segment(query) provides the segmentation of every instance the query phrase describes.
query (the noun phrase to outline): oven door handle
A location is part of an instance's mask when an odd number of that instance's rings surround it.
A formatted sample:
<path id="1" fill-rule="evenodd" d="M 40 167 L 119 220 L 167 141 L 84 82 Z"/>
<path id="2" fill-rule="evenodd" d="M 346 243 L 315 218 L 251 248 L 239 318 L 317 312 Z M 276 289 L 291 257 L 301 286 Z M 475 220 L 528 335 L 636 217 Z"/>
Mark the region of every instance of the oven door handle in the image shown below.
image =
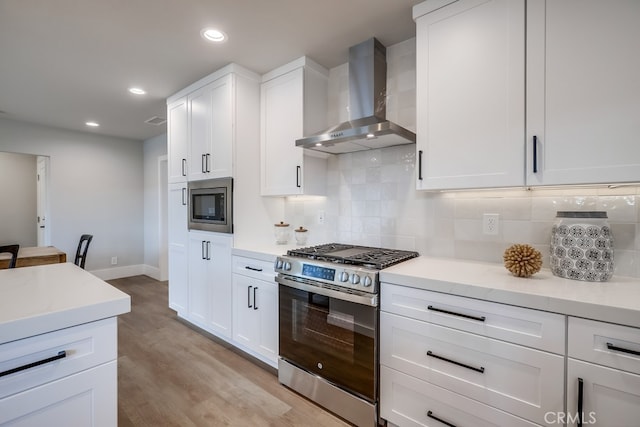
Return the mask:
<path id="1" fill-rule="evenodd" d="M 344 292 L 328 288 L 311 285 L 286 278 L 287 277 L 276 276 L 275 281 L 280 284 L 295 289 L 325 296 L 336 299 L 360 304 L 372 307 L 378 307 L 378 294 L 373 294 Z"/>

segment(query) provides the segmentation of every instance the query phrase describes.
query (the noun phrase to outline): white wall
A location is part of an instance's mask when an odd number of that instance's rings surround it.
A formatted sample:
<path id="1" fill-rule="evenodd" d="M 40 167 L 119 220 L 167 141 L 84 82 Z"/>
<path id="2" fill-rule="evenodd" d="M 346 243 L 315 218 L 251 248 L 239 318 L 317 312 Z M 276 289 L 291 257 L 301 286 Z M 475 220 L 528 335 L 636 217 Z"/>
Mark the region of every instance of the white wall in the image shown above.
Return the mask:
<path id="1" fill-rule="evenodd" d="M 37 245 L 37 226 L 36 222 L 37 208 L 36 173 L 37 164 L 35 156 L 29 155 L 0 152 L 0 245 L 16 243 L 28 247 Z"/>
<path id="2" fill-rule="evenodd" d="M 36 125 L 0 118 L 0 151 L 49 156 L 51 160 L 49 185 L 51 214 L 49 220 L 52 244 L 67 253 L 68 260 L 73 260 L 80 235 L 84 233 L 94 234 L 94 238 L 89 249 L 86 266 L 87 270 L 98 271 L 111 268 L 111 257 L 118 256 L 118 268 L 141 265 L 144 261 L 143 232 L 143 146 L 142 142 L 71 131 Z"/>

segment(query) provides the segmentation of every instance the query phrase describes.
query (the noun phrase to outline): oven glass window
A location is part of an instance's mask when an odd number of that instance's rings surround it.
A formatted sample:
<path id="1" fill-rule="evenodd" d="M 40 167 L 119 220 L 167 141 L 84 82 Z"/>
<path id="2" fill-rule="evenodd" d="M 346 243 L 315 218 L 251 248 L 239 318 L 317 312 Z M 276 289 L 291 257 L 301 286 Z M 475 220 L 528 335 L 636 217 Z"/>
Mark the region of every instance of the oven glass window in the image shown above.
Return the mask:
<path id="1" fill-rule="evenodd" d="M 377 340 L 377 308 L 299 290 L 280 285 L 280 330 L 280 355 L 291 362 L 355 393 L 370 400 L 375 399 L 375 370 L 377 359 L 375 348 Z"/>
<path id="2" fill-rule="evenodd" d="M 216 221 L 225 222 L 225 191 L 223 190 L 210 189 L 206 191 L 201 190 L 192 192 L 192 219 L 202 221 Z"/>

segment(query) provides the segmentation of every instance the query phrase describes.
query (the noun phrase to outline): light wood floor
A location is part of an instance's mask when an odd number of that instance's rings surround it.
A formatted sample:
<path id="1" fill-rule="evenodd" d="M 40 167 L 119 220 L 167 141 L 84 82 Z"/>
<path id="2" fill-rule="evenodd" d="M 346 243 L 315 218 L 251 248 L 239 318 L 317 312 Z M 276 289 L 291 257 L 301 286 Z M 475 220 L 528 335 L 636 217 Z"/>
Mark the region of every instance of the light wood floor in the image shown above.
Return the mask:
<path id="1" fill-rule="evenodd" d="M 275 369 L 244 356 L 228 344 L 198 332 L 177 317 L 167 306 L 167 282 L 158 282 L 145 275 L 108 281 L 113 285 L 131 296 L 132 312 L 119 317 L 118 326 L 118 404 L 119 427 L 140 426 L 322 426 L 330 427 L 349 425 L 278 383 Z"/>

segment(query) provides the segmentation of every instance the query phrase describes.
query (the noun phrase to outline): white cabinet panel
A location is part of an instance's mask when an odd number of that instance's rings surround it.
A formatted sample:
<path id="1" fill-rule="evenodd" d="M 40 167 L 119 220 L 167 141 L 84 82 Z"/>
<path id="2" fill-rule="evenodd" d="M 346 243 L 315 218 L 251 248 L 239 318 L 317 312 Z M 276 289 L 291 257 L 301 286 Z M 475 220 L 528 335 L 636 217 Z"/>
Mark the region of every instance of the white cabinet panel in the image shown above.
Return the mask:
<path id="1" fill-rule="evenodd" d="M 168 300 L 170 308 L 176 311 L 182 316 L 186 316 L 188 308 L 188 212 L 187 208 L 188 202 L 187 183 L 182 183 L 169 184 L 168 207 L 168 247 L 169 261 L 168 270 L 169 276 L 168 280 L 169 296 Z"/>
<path id="2" fill-rule="evenodd" d="M 415 377 L 489 405 L 539 423 L 544 423 L 544 416 L 547 411 L 563 411 L 563 399 L 564 357 L 436 325 L 382 312 L 380 317 L 381 331 L 381 364 L 401 371 Z"/>
<path id="3" fill-rule="evenodd" d="M 576 360 L 570 358 L 568 364 L 567 383 L 567 425 L 576 427 L 579 413 L 578 407 L 580 399 L 579 379 L 582 379 L 582 401 L 583 425 L 587 425 L 607 427 L 632 427 L 637 426 L 640 419 L 640 375 L 633 374 Z"/>
<path id="4" fill-rule="evenodd" d="M 527 5 L 527 137 L 529 159 L 533 159 L 533 137 L 537 138 L 537 172 L 533 172 L 533 160 L 527 166 L 527 182 L 533 185 L 585 183 L 635 182 L 640 181 L 640 146 L 637 142 L 637 136 L 640 132 L 640 57 L 637 53 L 640 49 L 640 1 L 563 0 L 559 1 L 530 0 Z"/>
<path id="5" fill-rule="evenodd" d="M 187 180 L 187 164 L 189 141 L 188 114 L 187 101 L 186 96 L 167 105 L 167 113 L 168 121 L 167 125 L 168 145 L 168 177 L 169 183 L 184 182 Z"/>
<path id="6" fill-rule="evenodd" d="M 414 11 L 417 28 L 417 154 L 418 158 L 417 189 L 443 189 L 512 186 L 524 185 L 524 175 L 525 83 L 524 79 L 525 37 L 525 9 L 523 0 L 462 0 L 423 15 L 419 5 Z"/>
<path id="7" fill-rule="evenodd" d="M 382 365 L 381 370 L 381 402 L 380 413 L 381 417 L 398 426 L 416 427 L 423 426 L 441 427 L 445 425 L 441 420 L 457 426 L 492 427 L 533 427 L 539 425 L 483 404 L 427 382 L 422 381 Z"/>
<path id="8" fill-rule="evenodd" d="M 565 352 L 565 316 L 558 314 L 529 309 L 435 292 L 383 283 L 381 287 L 381 310 L 457 329 L 561 354 Z"/>

